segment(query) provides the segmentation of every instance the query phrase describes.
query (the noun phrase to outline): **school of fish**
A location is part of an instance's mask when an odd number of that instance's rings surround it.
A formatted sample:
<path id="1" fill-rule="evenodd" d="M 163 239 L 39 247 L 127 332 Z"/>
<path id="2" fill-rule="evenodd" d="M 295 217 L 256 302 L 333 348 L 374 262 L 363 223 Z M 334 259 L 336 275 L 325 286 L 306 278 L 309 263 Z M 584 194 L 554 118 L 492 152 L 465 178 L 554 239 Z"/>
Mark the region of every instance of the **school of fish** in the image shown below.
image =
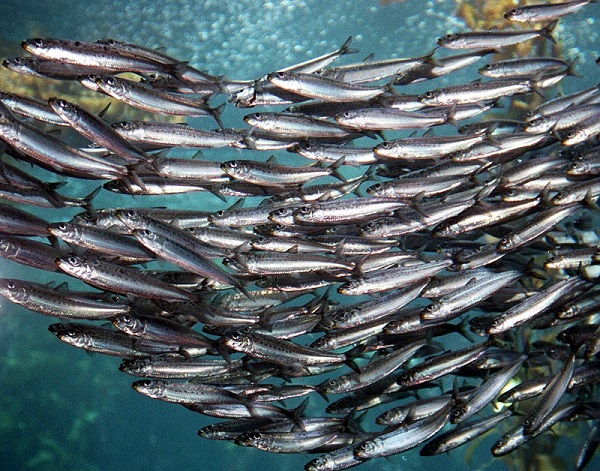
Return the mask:
<path id="1" fill-rule="evenodd" d="M 0 179 L 0 256 L 56 275 L 59 282 L 50 286 L 30 279 L 0 278 L 0 295 L 35 312 L 61 319 L 48 329 L 69 345 L 122 358 L 121 371 L 138 378 L 132 387 L 140 393 L 219 420 L 199 430 L 199 436 L 278 453 L 312 453 L 305 470 L 340 470 L 419 447 L 422 456 L 438 454 L 474 441 L 486 433 L 497 434 L 491 454 L 505 456 L 560 422 L 571 422 L 579 450 L 570 457 L 573 469 L 585 469 L 599 445 L 600 319 L 598 200 L 600 193 L 600 84 L 563 96 L 553 90 L 564 80 L 578 80 L 574 62 L 555 57 L 521 57 L 493 60 L 503 48 L 531 40 L 555 42 L 555 28 L 560 19 L 591 3 L 582 0 L 517 8 L 504 15 L 510 21 L 535 23 L 534 28 L 459 32 L 437 39 L 438 47 L 418 58 L 349 61 L 351 37 L 337 50 L 247 81 L 213 76 L 161 51 L 110 39 L 93 42 L 34 38 L 21 43 L 30 56 L 7 59 L 2 64 L 14 72 L 73 82 L 147 112 L 181 119 L 107 122 L 103 117 L 57 96 L 47 101 L 0 91 L 0 137 L 4 151 Z M 409 85 L 477 66 L 483 78 L 411 94 Z M 69 221 L 49 222 L 27 210 L 31 206 L 50 208 L 80 207 L 82 211 Z M 190 193 L 189 208 L 144 206 L 143 195 L 173 195 Z M 137 196 L 128 207 L 96 207 L 94 197 L 106 191 Z M 82 179 L 102 185 L 85 197 L 68 197 L 69 182 Z M 236 129 L 223 125 L 233 107 L 251 110 Z M 45 181 L 32 176 L 31 165 L 60 175 L 59 181 Z M 96 289 L 74 290 L 61 283 L 73 276 Z M 236 160 L 219 159 L 223 148 L 240 149 Z M 204 192 L 203 204 L 194 204 L 194 192 Z M 185 118 L 200 118 L 198 127 L 183 123 Z"/>

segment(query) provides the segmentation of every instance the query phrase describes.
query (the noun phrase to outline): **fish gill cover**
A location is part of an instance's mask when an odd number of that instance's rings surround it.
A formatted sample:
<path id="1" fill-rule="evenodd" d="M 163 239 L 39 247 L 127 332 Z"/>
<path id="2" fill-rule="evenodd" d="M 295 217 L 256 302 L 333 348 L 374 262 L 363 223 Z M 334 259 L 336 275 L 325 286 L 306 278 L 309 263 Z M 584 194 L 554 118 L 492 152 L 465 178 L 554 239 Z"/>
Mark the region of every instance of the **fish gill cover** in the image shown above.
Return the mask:
<path id="1" fill-rule="evenodd" d="M 5 69 L 1 75 L 0 138 L 4 144 L 0 185 L 2 331 L 0 448 L 6 469 L 268 469 L 421 468 L 430 464 L 473 469 L 593 469 L 598 439 L 598 217 L 599 175 L 598 5 L 585 1 L 530 7 L 512 1 L 402 2 L 130 2 L 99 2 L 92 8 L 80 2 L 41 2 L 20 6 L 2 5 Z M 448 455 L 429 456 L 462 445 Z"/>

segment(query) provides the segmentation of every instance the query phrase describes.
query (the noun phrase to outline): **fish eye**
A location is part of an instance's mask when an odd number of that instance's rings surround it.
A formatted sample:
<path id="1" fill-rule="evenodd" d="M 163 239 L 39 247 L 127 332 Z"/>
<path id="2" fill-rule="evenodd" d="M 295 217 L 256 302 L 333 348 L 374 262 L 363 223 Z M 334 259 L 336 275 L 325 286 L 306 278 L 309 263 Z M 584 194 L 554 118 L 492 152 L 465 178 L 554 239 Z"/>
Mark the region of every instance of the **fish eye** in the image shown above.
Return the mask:
<path id="1" fill-rule="evenodd" d="M 67 260 L 69 264 L 74 265 L 79 265 L 79 259 L 77 257 L 73 256 L 69 256 Z"/>
<path id="2" fill-rule="evenodd" d="M 298 211 L 302 214 L 309 214 L 311 209 L 310 206 L 304 206 L 300 208 L 299 209 Z"/>
<path id="3" fill-rule="evenodd" d="M 238 166 L 238 162 L 236 161 L 231 161 L 227 163 L 227 166 L 230 168 L 237 168 Z"/>
<path id="4" fill-rule="evenodd" d="M 79 47 L 81 46 L 81 42 L 80 41 L 76 41 L 73 43 L 75 47 Z"/>
<path id="5" fill-rule="evenodd" d="M 229 337 L 231 340 L 238 341 L 242 339 L 242 333 L 238 332 L 234 332 L 229 334 Z"/>
<path id="6" fill-rule="evenodd" d="M 225 214 L 223 210 L 219 210 L 215 213 L 217 217 L 221 217 L 225 215 L 223 214 Z"/>
<path id="7" fill-rule="evenodd" d="M 153 383 L 149 380 L 142 380 L 137 382 L 138 385 L 144 387 L 150 387 L 152 384 Z"/>
<path id="8" fill-rule="evenodd" d="M 37 47 L 43 47 L 45 46 L 45 42 L 44 39 L 38 38 L 32 40 L 34 45 Z"/>
<path id="9" fill-rule="evenodd" d="M 22 61 L 22 58 L 21 57 L 17 57 L 12 60 L 13 64 L 19 65 Z"/>
<path id="10" fill-rule="evenodd" d="M 285 79 L 287 76 L 288 75 L 284 72 L 280 71 L 275 73 L 275 76 L 280 79 Z"/>
<path id="11" fill-rule="evenodd" d="M 67 224 L 63 222 L 62 222 L 58 224 L 57 227 L 60 231 L 64 231 L 67 230 Z"/>
<path id="12" fill-rule="evenodd" d="M 109 78 L 105 79 L 105 83 L 112 86 L 116 84 L 116 80 L 112 77 L 107 77 Z"/>
<path id="13" fill-rule="evenodd" d="M 15 285 L 14 281 L 9 281 L 6 286 L 8 288 L 6 289 L 12 290 L 16 289 L 16 283 Z"/>
<path id="14" fill-rule="evenodd" d="M 77 335 L 77 331 L 73 329 L 69 329 L 65 332 L 68 337 L 75 338 Z"/>

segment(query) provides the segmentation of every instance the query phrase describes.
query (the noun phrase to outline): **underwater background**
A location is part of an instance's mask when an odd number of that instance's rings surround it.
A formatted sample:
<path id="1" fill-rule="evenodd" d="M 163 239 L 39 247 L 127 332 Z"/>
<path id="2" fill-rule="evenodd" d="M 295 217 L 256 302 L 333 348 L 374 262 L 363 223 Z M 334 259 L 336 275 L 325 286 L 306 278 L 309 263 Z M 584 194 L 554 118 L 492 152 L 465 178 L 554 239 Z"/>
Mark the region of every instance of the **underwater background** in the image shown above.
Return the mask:
<path id="1" fill-rule="evenodd" d="M 3 58 L 24 54 L 19 43 L 30 37 L 53 37 L 89 41 L 111 38 L 152 47 L 165 47 L 168 53 L 214 75 L 224 75 L 232 79 L 254 79 L 269 72 L 335 50 L 351 35 L 361 58 L 373 52 L 376 59 L 418 56 L 433 50 L 437 38 L 451 31 L 469 30 L 468 4 L 481 13 L 488 2 L 423 1 L 419 0 L 380 3 L 376 0 L 230 1 L 137 1 L 97 0 L 93 2 L 65 0 L 27 1 L 0 1 L 0 49 Z M 197 430 L 215 420 L 160 401 L 152 401 L 131 389 L 132 378 L 118 371 L 120 359 L 88 354 L 58 341 L 46 328 L 56 320 L 30 312 L 0 298 L 0 470 L 200 470 L 301 469 L 312 455 L 276 455 L 223 442 L 200 439 Z M 525 469 L 525 462 L 540 466 L 532 469 L 569 469 L 583 437 L 570 436 L 568 426 L 554 428 L 558 434 L 539 437 L 534 444 L 537 456 L 520 451 L 501 459 L 493 459 L 489 451 L 498 433 L 439 457 L 420 457 L 417 449 L 386 460 L 374 460 L 361 465 L 362 470 L 422 469 L 426 466 L 448 469 Z M 600 78 L 594 61 L 600 53 L 600 5 L 592 5 L 560 21 L 556 32 L 564 58 L 578 58 L 577 70 L 581 77 L 569 77 L 561 86 L 565 94 L 597 84 Z M 52 282 L 53 276 L 0 259 L 0 276 Z M 154 197 L 133 203 L 130 196 L 102 192 L 93 204 L 98 207 L 134 204 L 153 205 L 166 204 L 167 198 Z M 76 210 L 27 208 L 50 221 L 68 220 Z M 459 72 L 436 80 L 435 86 L 469 80 L 473 72 Z M 194 203 L 222 209 L 228 206 L 211 195 L 194 196 Z M 234 110 L 224 116 L 225 126 L 239 124 L 247 110 Z M 168 196 L 168 204 L 185 206 L 189 196 Z M 1 71 L 2 88 L 18 76 Z M 510 9 L 516 2 L 495 1 L 500 12 Z M 89 188 L 68 187 L 77 196 L 87 194 Z M 410 88 L 415 93 L 431 88 L 431 83 Z M 40 88 L 30 91 L 31 96 L 48 98 Z M 221 152 L 237 155 L 235 149 Z M 67 278 L 57 275 L 58 283 Z"/>

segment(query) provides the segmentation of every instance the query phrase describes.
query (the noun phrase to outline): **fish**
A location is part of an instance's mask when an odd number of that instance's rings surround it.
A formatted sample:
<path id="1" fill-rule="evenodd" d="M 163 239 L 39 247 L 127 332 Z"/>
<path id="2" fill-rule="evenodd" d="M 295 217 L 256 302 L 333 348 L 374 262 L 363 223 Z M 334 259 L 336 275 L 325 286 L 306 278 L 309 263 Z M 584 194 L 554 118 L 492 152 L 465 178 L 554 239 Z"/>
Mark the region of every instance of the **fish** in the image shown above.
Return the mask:
<path id="1" fill-rule="evenodd" d="M 495 48 L 508 46 L 531 40 L 540 37 L 545 38 L 556 44 L 556 41 L 551 34 L 557 24 L 556 20 L 546 26 L 538 30 L 505 31 L 501 30 L 497 31 L 476 31 L 461 33 L 456 33 L 448 34 L 438 39 L 438 45 L 451 49 L 474 49 Z"/>
<path id="2" fill-rule="evenodd" d="M 63 292 L 45 285 L 28 281 L 16 279 L 1 279 L 0 284 L 0 294 L 13 302 L 23 306 L 35 312 L 50 316 L 67 319 L 107 319 L 119 314 L 128 313 L 131 309 L 131 304 L 114 303 L 92 300 L 68 291 Z"/>
<path id="3" fill-rule="evenodd" d="M 223 345 L 233 350 L 243 352 L 253 357 L 264 359 L 276 364 L 291 366 L 317 365 L 321 364 L 342 363 L 347 360 L 347 356 L 343 354 L 330 353 L 307 347 L 296 344 L 291 341 L 278 339 L 269 335 L 254 333 L 233 332 L 223 336 L 221 341 Z"/>
<path id="4" fill-rule="evenodd" d="M 120 293 L 133 296 L 138 296 L 153 299 L 162 299 L 176 301 L 196 301 L 196 296 L 189 292 L 140 272 L 139 270 L 96 259 L 71 255 L 57 258 L 55 262 L 61 270 L 94 286 Z"/>
<path id="5" fill-rule="evenodd" d="M 573 13 L 590 3 L 595 3 L 594 0 L 575 0 L 553 4 L 528 5 L 512 9 L 504 14 L 504 18 L 511 21 L 524 22 L 538 22 L 551 21 Z"/>

